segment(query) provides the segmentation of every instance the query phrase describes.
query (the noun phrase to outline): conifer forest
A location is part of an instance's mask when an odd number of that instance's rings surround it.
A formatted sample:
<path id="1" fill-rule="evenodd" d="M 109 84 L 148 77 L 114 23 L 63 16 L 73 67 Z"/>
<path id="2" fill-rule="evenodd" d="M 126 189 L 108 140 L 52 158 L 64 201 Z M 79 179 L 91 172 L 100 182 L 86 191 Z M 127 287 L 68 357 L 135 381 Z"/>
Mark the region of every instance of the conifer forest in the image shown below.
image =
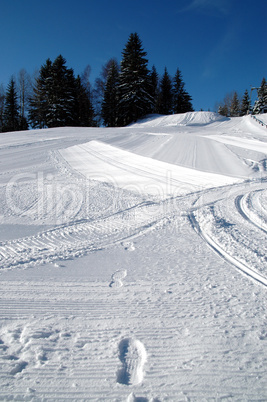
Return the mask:
<path id="1" fill-rule="evenodd" d="M 120 63 L 115 59 L 108 60 L 93 86 L 90 82 L 90 66 L 88 65 L 82 74 L 75 76 L 73 69 L 67 67 L 66 59 L 60 54 L 53 62 L 49 58 L 40 68 L 37 75 L 33 78 L 22 68 L 16 80 L 13 75 L 6 89 L 0 84 L 0 132 L 25 130 L 29 128 L 47 128 L 68 126 L 89 127 L 103 126 L 110 127 L 125 126 L 149 114 L 161 114 L 166 115 L 184 113 L 194 110 L 191 96 L 186 89 L 181 70 L 177 67 L 174 77 L 170 75 L 166 66 L 162 76 L 159 75 L 155 66 L 149 69 L 147 55 L 138 33 L 131 33 L 123 50 Z M 243 98 L 234 91 L 226 96 L 217 106 L 215 111 L 224 116 L 242 116 L 251 112 L 255 114 L 261 113 L 267 110 L 267 85 L 264 77 L 257 91 L 257 100 L 251 106 L 251 96 L 246 88 Z"/>

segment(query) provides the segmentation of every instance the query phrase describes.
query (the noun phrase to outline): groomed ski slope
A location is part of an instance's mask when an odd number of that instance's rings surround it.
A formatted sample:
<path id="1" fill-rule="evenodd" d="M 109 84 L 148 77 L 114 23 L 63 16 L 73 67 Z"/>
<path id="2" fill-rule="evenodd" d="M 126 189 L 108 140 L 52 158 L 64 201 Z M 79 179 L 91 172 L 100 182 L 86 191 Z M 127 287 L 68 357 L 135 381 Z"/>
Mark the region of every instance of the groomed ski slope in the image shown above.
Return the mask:
<path id="1" fill-rule="evenodd" d="M 255 401 L 267 399 L 266 351 L 267 223 L 267 128 L 249 116 L 227 119 L 210 112 L 193 112 L 181 115 L 151 116 L 126 128 L 64 128 L 0 134 L 0 305 L 0 400 L 39 401 L 185 401 L 246 400 Z M 260 115 L 261 122 L 267 122 L 267 115 Z"/>

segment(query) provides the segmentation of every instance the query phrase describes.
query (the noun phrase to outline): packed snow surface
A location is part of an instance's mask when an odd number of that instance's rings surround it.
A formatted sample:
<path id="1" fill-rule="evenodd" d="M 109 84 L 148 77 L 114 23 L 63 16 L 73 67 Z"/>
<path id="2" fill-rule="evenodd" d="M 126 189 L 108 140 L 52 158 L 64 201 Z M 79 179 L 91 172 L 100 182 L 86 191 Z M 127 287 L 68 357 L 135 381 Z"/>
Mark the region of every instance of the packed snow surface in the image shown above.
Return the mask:
<path id="1" fill-rule="evenodd" d="M 120 188 L 147 194 L 156 195 L 163 199 L 172 196 L 184 195 L 207 188 L 220 186 L 237 182 L 238 180 L 230 177 L 212 173 L 201 172 L 201 171 L 173 165 L 142 156 L 137 155 L 106 144 L 92 141 L 88 143 L 79 145 L 62 150 L 61 154 L 74 170 L 81 172 L 84 177 L 92 178 L 92 165 L 94 169 L 94 179 L 111 183 Z"/>
<path id="2" fill-rule="evenodd" d="M 0 400 L 39 401 L 172 401 L 267 400 L 266 323 L 267 255 L 267 116 L 226 118 L 210 112 L 193 112 L 169 116 L 150 116 L 125 128 L 61 128 L 0 134 L 0 286 L 1 290 L 0 331 Z"/>

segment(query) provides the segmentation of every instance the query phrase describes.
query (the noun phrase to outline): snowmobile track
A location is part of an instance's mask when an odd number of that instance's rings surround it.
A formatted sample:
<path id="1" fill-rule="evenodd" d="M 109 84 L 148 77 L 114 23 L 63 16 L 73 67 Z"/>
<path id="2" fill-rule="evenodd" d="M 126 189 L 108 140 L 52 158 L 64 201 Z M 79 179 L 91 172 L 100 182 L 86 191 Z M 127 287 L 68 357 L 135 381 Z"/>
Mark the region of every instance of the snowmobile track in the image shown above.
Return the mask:
<path id="1" fill-rule="evenodd" d="M 102 219 L 90 220 L 84 220 L 65 225 L 42 232 L 36 235 L 0 243 L 0 265 L 2 269 L 7 269 L 13 267 L 46 263 L 56 260 L 84 255 L 90 251 L 99 250 L 126 240 L 135 236 L 140 235 L 158 225 L 165 218 L 164 209 L 156 216 L 149 211 L 155 207 L 153 203 L 145 203 L 119 212 Z"/>
<path id="2" fill-rule="evenodd" d="M 238 211 L 244 219 L 250 222 L 258 228 L 267 234 L 267 212 L 259 201 L 259 195 L 262 194 L 263 190 L 258 190 L 247 194 L 236 197 L 235 204 Z"/>
<path id="3" fill-rule="evenodd" d="M 267 279 L 261 274 L 228 253 L 204 231 L 202 230 L 195 217 L 193 213 L 190 213 L 188 216 L 190 222 L 193 228 L 200 236 L 211 248 L 214 251 L 228 262 L 235 266 L 241 272 L 262 285 L 267 287 Z"/>

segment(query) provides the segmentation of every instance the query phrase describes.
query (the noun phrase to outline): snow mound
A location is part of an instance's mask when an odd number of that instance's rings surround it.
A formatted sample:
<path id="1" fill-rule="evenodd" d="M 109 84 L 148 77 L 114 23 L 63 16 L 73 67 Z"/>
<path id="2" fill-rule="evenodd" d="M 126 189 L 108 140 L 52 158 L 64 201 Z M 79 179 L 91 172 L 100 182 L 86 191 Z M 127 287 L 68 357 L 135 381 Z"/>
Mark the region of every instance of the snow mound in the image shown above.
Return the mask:
<path id="1" fill-rule="evenodd" d="M 150 115 L 134 124 L 131 126 L 138 127 L 162 127 L 175 126 L 198 125 L 206 125 L 218 121 L 225 121 L 229 119 L 218 114 L 213 112 L 206 112 L 189 112 L 181 114 L 167 115 Z"/>
<path id="2" fill-rule="evenodd" d="M 218 174 L 205 172 L 198 170 L 175 165 L 135 154 L 98 141 L 91 141 L 84 144 L 80 144 L 60 151 L 61 155 L 69 165 L 73 169 L 77 171 L 85 177 L 106 183 L 110 183 L 116 187 L 133 191 L 142 194 L 148 194 L 156 196 L 163 199 L 173 196 L 188 194 L 194 191 L 199 191 L 208 188 L 227 185 L 239 182 L 240 180 L 236 178 Z"/>

